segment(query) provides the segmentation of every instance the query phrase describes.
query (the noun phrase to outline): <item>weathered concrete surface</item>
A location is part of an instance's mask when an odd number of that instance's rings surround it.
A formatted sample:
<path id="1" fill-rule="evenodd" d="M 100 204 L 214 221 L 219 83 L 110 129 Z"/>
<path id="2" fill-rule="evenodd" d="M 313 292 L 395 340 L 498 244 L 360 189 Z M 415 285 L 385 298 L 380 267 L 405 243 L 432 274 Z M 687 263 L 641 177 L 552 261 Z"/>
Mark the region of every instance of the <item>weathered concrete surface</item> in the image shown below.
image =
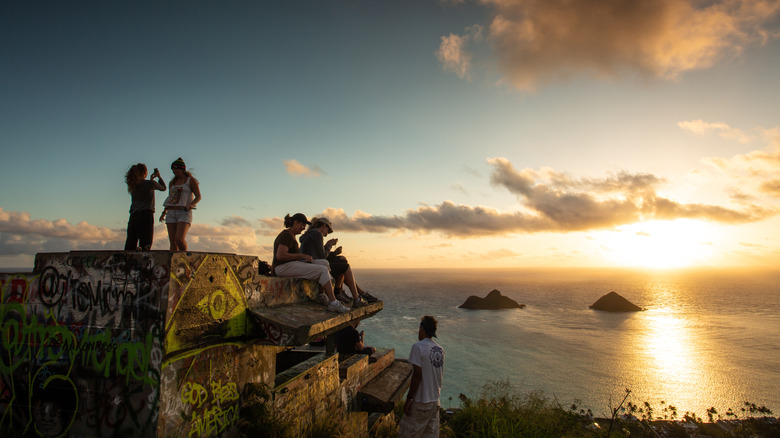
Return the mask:
<path id="1" fill-rule="evenodd" d="M 170 256 L 162 253 L 101 253 L 38 254 L 33 272 L 22 274 L 0 274 L 0 324 L 2 331 L 0 342 L 0 436 L 11 432 L 39 436 L 61 436 L 65 434 L 87 437 L 144 435 L 153 436 L 157 433 L 159 417 L 160 383 L 164 350 L 165 304 L 168 298 Z"/>
<path id="2" fill-rule="evenodd" d="M 375 378 L 361 388 L 357 397 L 360 402 L 359 409 L 367 411 L 388 413 L 392 411 L 397 403 L 408 388 L 411 382 L 412 366 L 408 361 L 402 360 L 395 360 L 393 365 L 384 370 Z"/>
<path id="3" fill-rule="evenodd" d="M 370 356 L 369 363 L 370 363 L 368 375 L 366 376 L 366 380 L 370 380 L 374 378 L 384 370 L 392 365 L 395 360 L 395 349 L 377 348 L 376 352 Z"/>
<path id="4" fill-rule="evenodd" d="M 286 346 L 302 345 L 322 336 L 337 332 L 346 326 L 350 321 L 362 319 L 372 316 L 383 309 L 383 304 L 380 300 L 344 314 L 338 314 L 327 311 L 324 306 L 311 302 L 305 302 L 292 305 L 272 307 L 254 307 L 247 309 L 251 319 L 258 328 L 251 331 L 252 336 L 257 339 L 273 345 Z"/>
<path id="5" fill-rule="evenodd" d="M 224 254 L 171 252 L 77 251 L 37 254 L 33 272 L 0 275 L 0 435 L 8 436 L 10 432 L 32 436 L 127 437 L 151 436 L 170 437 L 236 436 L 242 396 L 246 384 L 275 386 L 276 357 L 281 345 L 307 340 L 338 330 L 352 319 L 366 318 L 381 310 L 381 303 L 343 315 L 332 314 L 310 302 L 319 289 L 315 281 L 259 276 L 257 257 Z M 305 393 L 314 400 L 338 400 L 339 379 L 336 358 L 328 358 L 318 365 L 317 378 Z M 317 314 L 320 319 L 302 328 L 294 325 L 297 306 L 303 306 L 305 319 Z M 294 335 L 275 337 L 278 329 L 267 321 L 295 326 Z M 249 307 L 266 318 L 266 326 L 261 329 L 246 315 Z M 278 392 L 276 402 L 292 409 L 303 409 L 297 404 L 284 402 L 285 395 Z"/>
<path id="6" fill-rule="evenodd" d="M 345 409 L 340 403 L 339 388 L 338 357 L 334 355 L 328 356 L 321 354 L 313 357 L 295 367 L 295 369 L 278 377 L 273 391 L 274 397 L 274 404 L 282 414 L 285 421 L 293 424 L 299 435 L 316 418 L 324 416 L 328 412 L 332 412 Z"/>

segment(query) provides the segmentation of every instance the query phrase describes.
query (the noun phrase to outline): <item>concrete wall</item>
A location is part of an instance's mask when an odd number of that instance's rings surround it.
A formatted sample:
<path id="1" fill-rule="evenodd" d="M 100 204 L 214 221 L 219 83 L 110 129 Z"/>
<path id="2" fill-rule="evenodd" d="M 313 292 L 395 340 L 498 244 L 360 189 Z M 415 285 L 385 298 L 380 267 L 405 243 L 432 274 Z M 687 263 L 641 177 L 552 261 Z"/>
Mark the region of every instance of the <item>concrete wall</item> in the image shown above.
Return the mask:
<path id="1" fill-rule="evenodd" d="M 222 254 L 154 252 L 73 252 L 38 255 L 32 273 L 0 274 L 0 436 L 63 436 L 96 437 L 185 436 L 190 437 L 235 435 L 243 388 L 249 383 L 274 386 L 275 358 L 280 347 L 261 345 L 247 338 L 246 306 L 272 306 L 307 300 L 318 291 L 315 281 L 270 278 L 257 275 L 257 258 Z"/>

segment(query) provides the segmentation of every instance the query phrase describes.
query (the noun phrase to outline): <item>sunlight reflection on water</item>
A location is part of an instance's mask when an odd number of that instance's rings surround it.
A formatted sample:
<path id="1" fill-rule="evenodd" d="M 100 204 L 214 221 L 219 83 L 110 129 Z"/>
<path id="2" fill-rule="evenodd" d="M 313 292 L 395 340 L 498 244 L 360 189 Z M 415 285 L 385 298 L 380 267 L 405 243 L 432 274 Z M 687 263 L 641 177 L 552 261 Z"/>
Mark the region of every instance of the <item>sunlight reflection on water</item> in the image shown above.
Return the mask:
<path id="1" fill-rule="evenodd" d="M 458 406 L 458 393 L 478 396 L 483 384 L 493 380 L 508 380 L 524 393 L 540 389 L 566 406 L 579 400 L 578 406 L 590 408 L 598 415 L 606 413 L 631 388 L 633 403 L 649 402 L 659 409 L 661 400 L 678 406 L 680 416 L 687 410 L 704 417 L 706 409 L 715 405 L 721 412 L 730 407 L 738 408 L 747 400 L 780 411 L 780 373 L 775 366 L 780 359 L 780 317 L 778 309 L 778 275 L 762 281 L 744 276 L 726 280 L 713 276 L 698 277 L 589 273 L 579 276 L 505 272 L 486 276 L 479 272 L 411 272 L 398 275 L 392 271 L 381 271 L 361 276 L 359 282 L 385 301 L 385 310 L 363 322 L 367 344 L 396 349 L 396 357 L 405 358 L 416 336 L 420 316 L 431 313 L 440 319 L 439 341 L 445 348 L 445 383 L 441 402 L 446 406 Z M 456 308 L 470 295 L 485 295 L 494 288 L 529 307 L 518 311 L 470 311 Z M 589 304 L 613 289 L 647 311 L 618 314 L 589 310 Z"/>

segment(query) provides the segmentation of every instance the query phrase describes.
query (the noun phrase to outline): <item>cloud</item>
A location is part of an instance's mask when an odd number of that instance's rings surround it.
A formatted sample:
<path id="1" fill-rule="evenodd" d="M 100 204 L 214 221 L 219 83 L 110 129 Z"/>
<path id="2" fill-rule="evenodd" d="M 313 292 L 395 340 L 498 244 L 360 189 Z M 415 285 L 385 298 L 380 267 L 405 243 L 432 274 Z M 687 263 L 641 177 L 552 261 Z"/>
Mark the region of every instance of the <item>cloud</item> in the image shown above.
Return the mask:
<path id="1" fill-rule="evenodd" d="M 466 34 L 462 36 L 451 34 L 441 37 L 441 42 L 436 54 L 444 70 L 453 72 L 458 75 L 461 79 L 471 80 L 471 70 L 472 54 L 465 49 L 470 41 L 477 41 L 481 40 L 482 34 L 482 27 L 478 25 L 466 27 Z"/>
<path id="2" fill-rule="evenodd" d="M 64 219 L 49 220 L 39 219 L 32 219 L 30 214 L 26 212 L 5 211 L 0 206 L 0 252 L 4 255 L 12 255 L 35 254 L 39 252 L 52 252 L 74 250 L 99 250 L 123 248 L 125 237 L 124 232 L 83 222 L 73 225 Z"/>
<path id="3" fill-rule="evenodd" d="M 666 181 L 649 174 L 631 174 L 624 172 L 603 179 L 584 179 L 574 180 L 548 169 L 540 172 L 529 169 L 518 171 L 505 158 L 495 158 L 488 161 L 494 167 L 490 183 L 505 188 L 520 198 L 526 207 L 554 223 L 558 231 L 573 231 L 604 228 L 646 220 L 698 219 L 731 224 L 752 222 L 764 219 L 775 212 L 756 206 L 751 206 L 744 210 L 739 211 L 719 206 L 702 204 L 682 204 L 658 195 L 656 188 Z"/>
<path id="4" fill-rule="evenodd" d="M 490 181 L 494 186 L 504 188 L 518 197 L 522 208 L 518 211 L 503 211 L 485 206 L 472 206 L 446 201 L 434 206 L 423 205 L 399 215 L 377 216 L 360 211 L 349 217 L 343 209 L 330 208 L 317 215 L 329 217 L 338 231 L 382 233 L 403 232 L 429 233 L 437 232 L 450 237 L 477 237 L 503 235 L 513 233 L 570 232 L 614 228 L 621 225 L 653 220 L 696 219 L 727 224 L 739 224 L 759 221 L 776 214 L 775 210 L 750 204 L 738 210 L 722 206 L 698 203 L 681 203 L 660 195 L 657 190 L 668 181 L 651 174 L 621 172 L 601 178 L 574 178 L 549 168 L 516 170 L 506 158 L 494 158 L 487 161 L 492 167 Z M 266 229 L 278 229 L 282 221 L 279 217 L 260 220 Z M 775 186 L 767 186 L 767 190 L 775 190 Z"/>
<path id="5" fill-rule="evenodd" d="M 216 226 L 194 223 L 187 236 L 188 248 L 206 252 L 231 253 L 258 256 L 262 259 L 270 257 L 272 250 L 257 244 L 257 235 L 247 220 L 237 217 L 232 217 L 221 222 L 227 226 Z"/>
<path id="6" fill-rule="evenodd" d="M 497 249 L 499 250 L 493 250 L 482 254 L 483 258 L 492 260 L 508 258 L 513 258 L 518 257 L 523 255 L 517 252 L 507 249 Z"/>
<path id="7" fill-rule="evenodd" d="M 540 86 L 585 73 L 592 76 L 612 77 L 627 71 L 668 79 L 672 79 L 687 71 L 709 68 L 724 57 L 741 53 L 748 45 L 764 43 L 777 34 L 765 28 L 780 11 L 780 0 L 666 0 L 644 1 L 607 0 L 480 0 L 492 11 L 492 19 L 488 27 L 487 37 L 493 46 L 498 63 L 506 81 L 518 89 L 530 91 Z M 447 40 L 454 66 L 462 66 L 456 60 L 469 59 L 458 39 L 451 36 L 442 38 L 442 46 Z M 446 69 L 458 72 L 457 68 L 444 64 Z"/>
<path id="8" fill-rule="evenodd" d="M 741 197 L 748 196 L 743 193 L 744 189 L 752 189 L 756 192 L 766 194 L 775 197 L 780 197 L 780 179 L 776 178 L 780 170 L 780 126 L 770 129 L 759 129 L 761 137 L 766 144 L 764 148 L 741 154 L 735 155 L 730 158 L 714 157 L 709 157 L 702 159 L 704 163 L 727 175 L 732 179 L 734 187 L 730 190 Z"/>
<path id="9" fill-rule="evenodd" d="M 739 129 L 733 128 L 726 124 L 721 122 L 711 123 L 705 122 L 702 120 L 694 120 L 679 122 L 678 126 L 685 131 L 701 136 L 705 135 L 711 132 L 715 132 L 723 138 L 733 140 L 743 144 L 748 143 L 753 140 L 753 137 L 749 136 Z"/>
<path id="10" fill-rule="evenodd" d="M 123 234 L 116 230 L 97 226 L 82 221 L 75 225 L 68 223 L 65 219 L 49 220 L 37 219 L 33 220 L 28 212 L 6 212 L 0 206 L 0 232 L 12 235 L 20 235 L 35 236 L 41 238 L 53 238 L 94 242 L 114 241 L 118 239 L 124 239 Z"/>
<path id="11" fill-rule="evenodd" d="M 31 255 L 41 252 L 64 252 L 74 250 L 123 250 L 126 236 L 125 230 L 115 230 L 83 222 L 73 225 L 62 219 L 52 220 L 32 219 L 30 213 L 7 211 L 0 208 L 0 253 L 5 256 L 16 255 Z M 194 223 L 187 236 L 188 246 L 199 251 L 246 254 L 264 256 L 271 253 L 269 249 L 256 243 L 257 235 L 248 220 L 237 216 L 232 216 L 221 221 L 223 227 Z M 155 227 L 155 243 L 152 249 L 163 250 L 168 248 L 166 229 L 162 224 Z"/>
<path id="12" fill-rule="evenodd" d="M 760 187 L 763 192 L 770 194 L 776 197 L 780 197 L 780 178 L 776 178 L 774 179 L 768 180 L 762 183 Z"/>
<path id="13" fill-rule="evenodd" d="M 470 176 L 482 177 L 482 176 L 481 172 L 466 165 L 462 165 L 462 171 L 467 174 L 472 175 Z"/>
<path id="14" fill-rule="evenodd" d="M 457 182 L 452 185 L 452 189 L 453 189 L 463 194 L 468 196 L 469 194 L 468 190 L 462 184 L 458 182 Z"/>
<path id="15" fill-rule="evenodd" d="M 247 228 L 251 226 L 251 222 L 239 216 L 234 215 L 227 218 L 222 219 L 220 222 L 221 225 L 225 227 L 240 227 Z"/>
<path id="16" fill-rule="evenodd" d="M 305 166 L 293 158 L 292 160 L 283 160 L 286 170 L 290 174 L 294 176 L 316 177 L 320 177 L 324 173 L 321 168 L 315 165 L 310 167 Z"/>

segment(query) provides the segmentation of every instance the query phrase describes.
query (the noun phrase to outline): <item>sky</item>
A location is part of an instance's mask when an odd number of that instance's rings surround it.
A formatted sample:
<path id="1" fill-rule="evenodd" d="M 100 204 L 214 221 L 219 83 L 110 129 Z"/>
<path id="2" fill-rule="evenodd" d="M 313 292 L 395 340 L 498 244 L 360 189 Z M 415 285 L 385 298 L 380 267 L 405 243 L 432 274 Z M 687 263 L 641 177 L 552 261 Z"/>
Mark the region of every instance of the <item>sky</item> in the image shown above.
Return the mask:
<path id="1" fill-rule="evenodd" d="M 598 267 L 776 267 L 780 258 L 780 85 L 780 0 L 607 0 L 185 1 L 8 1 L 0 4 L 0 267 L 31 268 L 36 252 L 123 249 L 130 201 L 123 175 L 136 162 L 159 168 L 166 182 L 172 177 L 169 164 L 180 156 L 199 182 L 202 194 L 187 241 L 190 250 L 253 255 L 270 262 L 274 237 L 283 229 L 283 216 L 298 212 L 332 219 L 335 237 L 353 266 L 371 268 Z M 154 250 L 167 250 L 169 241 L 163 225 L 156 226 Z M 157 191 L 158 214 L 166 194 Z"/>

